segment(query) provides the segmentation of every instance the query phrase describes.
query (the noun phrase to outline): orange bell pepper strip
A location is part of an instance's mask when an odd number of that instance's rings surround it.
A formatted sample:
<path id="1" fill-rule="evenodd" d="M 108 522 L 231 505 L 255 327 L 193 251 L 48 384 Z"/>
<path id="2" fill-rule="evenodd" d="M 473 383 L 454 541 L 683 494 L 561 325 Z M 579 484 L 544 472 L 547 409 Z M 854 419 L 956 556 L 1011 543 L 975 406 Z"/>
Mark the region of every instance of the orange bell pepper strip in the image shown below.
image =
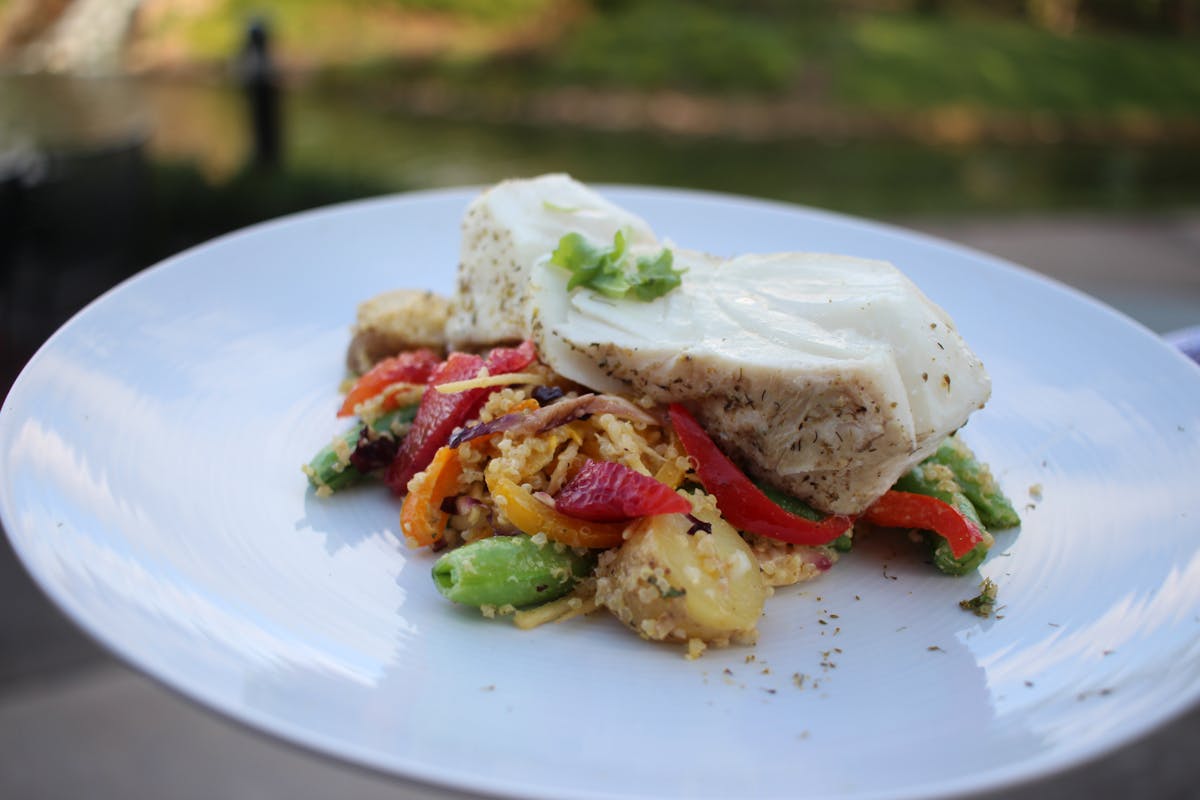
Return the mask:
<path id="1" fill-rule="evenodd" d="M 440 539 L 444 533 L 450 514 L 442 509 L 443 502 L 452 495 L 462 471 L 462 464 L 457 448 L 444 446 L 436 452 L 432 462 L 425 470 L 426 477 L 416 490 L 406 495 L 401 508 L 401 529 L 410 545 L 415 547 L 430 546 Z M 539 407 L 537 400 L 527 399 L 515 404 L 510 413 L 531 411 Z M 476 441 L 483 443 L 500 433 L 496 432 L 479 437 Z"/>
<path id="2" fill-rule="evenodd" d="M 440 363 L 440 359 L 430 350 L 425 348 L 407 352 L 382 360 L 359 378 L 346 396 L 338 413 L 339 417 L 352 416 L 358 405 L 380 394 L 390 386 L 399 383 L 423 385 Z M 383 411 L 392 410 L 385 399 Z"/>
<path id="3" fill-rule="evenodd" d="M 443 537 L 450 514 L 442 509 L 442 503 L 452 495 L 462 471 L 462 464 L 456 449 L 443 447 L 438 450 L 429 466 L 425 469 L 425 477 L 415 490 L 406 495 L 401 508 L 400 523 L 402 532 L 411 547 L 429 547 Z"/>
<path id="4" fill-rule="evenodd" d="M 548 539 L 573 547 L 606 549 L 618 546 L 624 542 L 623 533 L 628 523 L 594 522 L 570 517 L 559 512 L 537 499 L 528 491 L 510 479 L 505 477 L 489 475 L 487 479 L 488 488 L 498 508 L 517 529 L 529 535 L 544 533 Z"/>

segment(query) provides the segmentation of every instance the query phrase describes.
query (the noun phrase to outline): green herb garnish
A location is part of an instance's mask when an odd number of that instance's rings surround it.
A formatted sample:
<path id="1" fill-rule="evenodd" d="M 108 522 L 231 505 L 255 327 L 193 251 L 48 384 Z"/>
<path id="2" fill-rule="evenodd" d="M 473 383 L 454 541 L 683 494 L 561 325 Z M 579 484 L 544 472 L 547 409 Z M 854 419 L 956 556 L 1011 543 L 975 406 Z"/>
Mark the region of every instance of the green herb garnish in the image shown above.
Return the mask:
<path id="1" fill-rule="evenodd" d="M 985 578 L 980 585 L 980 594 L 971 599 L 960 601 L 959 605 L 963 610 L 970 611 L 981 617 L 989 617 L 993 614 L 997 597 L 998 587 L 991 579 Z"/>
<path id="2" fill-rule="evenodd" d="M 659 590 L 660 596 L 664 599 L 669 599 L 686 596 L 686 590 L 674 587 L 664 581 L 665 586 L 660 584 L 656 576 L 652 575 L 648 578 L 648 582 Z"/>
<path id="3" fill-rule="evenodd" d="M 552 264 L 565 269 L 572 274 L 567 285 L 568 291 L 582 286 L 608 297 L 616 299 L 633 297 L 646 303 L 666 294 L 680 285 L 683 271 L 674 269 L 672 251 L 665 248 L 653 257 L 646 256 L 635 258 L 628 252 L 628 243 L 624 231 L 617 231 L 611 248 L 596 247 L 579 233 L 570 233 L 562 237 L 550 260 Z"/>

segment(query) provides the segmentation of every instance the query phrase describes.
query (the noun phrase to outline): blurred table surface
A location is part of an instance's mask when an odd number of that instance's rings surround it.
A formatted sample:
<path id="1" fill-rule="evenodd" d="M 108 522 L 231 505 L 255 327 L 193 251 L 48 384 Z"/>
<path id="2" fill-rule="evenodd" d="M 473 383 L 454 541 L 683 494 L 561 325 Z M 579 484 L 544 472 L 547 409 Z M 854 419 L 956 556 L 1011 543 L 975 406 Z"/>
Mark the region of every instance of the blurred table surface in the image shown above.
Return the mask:
<path id="1" fill-rule="evenodd" d="M 5 542 L 0 548 L 0 797 L 15 798 L 233 798 L 447 798 L 461 795 L 368 772 L 292 748 L 200 708 L 114 660 L 62 618 L 27 577 Z M 908 219 L 898 223 L 1005 257 L 1088 292 L 1160 333 L 1200 324 L 1200 211 L 1148 217 L 1047 217 L 991 219 Z M 1200 709 L 1193 709 L 1165 727 L 1111 754 L 1048 779 L 993 796 L 1024 800 L 1085 796 L 1095 798 L 1199 798 L 1200 790 Z"/>

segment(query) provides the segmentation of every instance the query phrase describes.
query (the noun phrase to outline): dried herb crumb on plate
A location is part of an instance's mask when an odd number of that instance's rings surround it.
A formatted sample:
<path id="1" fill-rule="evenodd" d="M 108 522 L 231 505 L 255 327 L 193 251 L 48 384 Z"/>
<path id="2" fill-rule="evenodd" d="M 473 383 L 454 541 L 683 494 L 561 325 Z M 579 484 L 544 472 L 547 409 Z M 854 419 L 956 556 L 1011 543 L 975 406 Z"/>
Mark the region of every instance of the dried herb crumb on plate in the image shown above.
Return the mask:
<path id="1" fill-rule="evenodd" d="M 949 318 L 894 266 L 882 261 L 813 253 L 748 254 L 725 260 L 659 240 L 648 224 L 562 174 L 494 185 L 471 203 L 464 218 L 457 294 L 450 298 L 402 288 L 362 303 L 346 362 L 356 376 L 338 413 L 357 421 L 304 467 L 318 494 L 329 494 L 367 477 L 381 479 L 400 500 L 400 527 L 409 546 L 437 551 L 432 580 L 446 597 L 530 627 L 605 608 L 645 639 L 686 643 L 690 657 L 713 645 L 754 643 L 765 602 L 775 588 L 818 578 L 852 548 L 855 538 L 895 528 L 924 543 L 934 567 L 952 576 L 969 574 L 986 558 L 995 530 L 1016 527 L 1020 521 L 992 475 L 955 433 L 991 394 L 988 376 Z"/>

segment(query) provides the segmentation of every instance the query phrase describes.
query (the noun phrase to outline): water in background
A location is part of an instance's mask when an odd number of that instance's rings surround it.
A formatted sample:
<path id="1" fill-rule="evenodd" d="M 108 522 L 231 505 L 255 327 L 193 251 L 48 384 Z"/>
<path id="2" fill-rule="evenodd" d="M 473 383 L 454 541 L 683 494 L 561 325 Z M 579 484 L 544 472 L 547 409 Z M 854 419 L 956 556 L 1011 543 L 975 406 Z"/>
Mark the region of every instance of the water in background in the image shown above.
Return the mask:
<path id="1" fill-rule="evenodd" d="M 331 92 L 305 88 L 291 90 L 284 98 L 285 170 L 337 182 L 358 182 L 378 192 L 452 185 L 487 183 L 513 176 L 565 170 L 584 180 L 688 187 L 774 198 L 857 214 L 890 216 L 1025 212 L 1047 210 L 1148 210 L 1195 203 L 1200 182 L 1200 148 L 1064 144 L 1011 145 L 977 144 L 954 146 L 898 141 L 821 141 L 805 140 L 745 141 L 421 119 L 395 109 L 357 105 Z M 196 164 L 214 183 L 236 174 L 249 157 L 244 100 L 234 87 L 149 83 L 141 89 L 154 124 L 149 147 L 154 160 Z"/>

